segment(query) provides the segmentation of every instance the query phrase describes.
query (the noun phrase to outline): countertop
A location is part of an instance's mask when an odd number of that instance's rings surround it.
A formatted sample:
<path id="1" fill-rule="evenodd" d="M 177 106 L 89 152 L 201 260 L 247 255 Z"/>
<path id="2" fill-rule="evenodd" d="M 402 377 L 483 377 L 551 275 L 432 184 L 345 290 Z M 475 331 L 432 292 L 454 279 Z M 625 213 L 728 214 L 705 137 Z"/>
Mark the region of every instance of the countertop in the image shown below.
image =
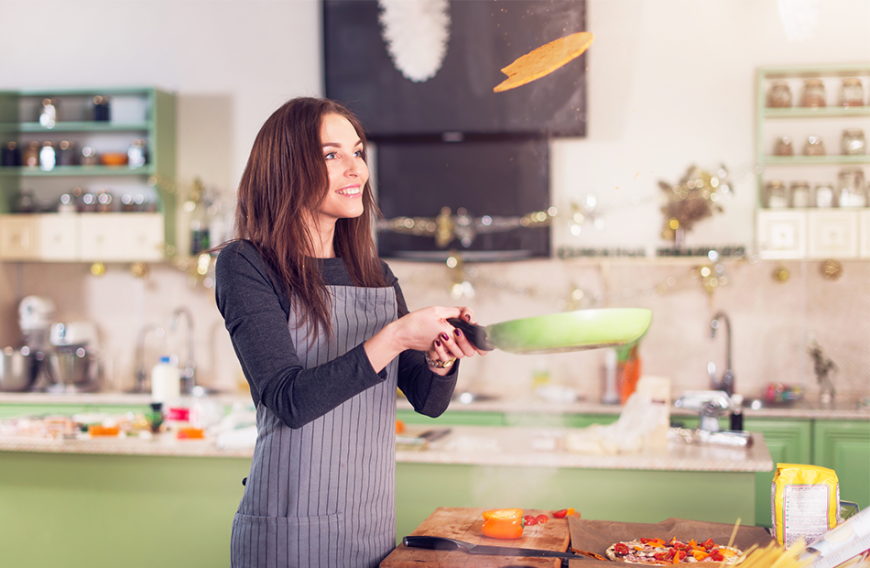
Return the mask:
<path id="1" fill-rule="evenodd" d="M 454 399 L 448 411 L 513 413 L 522 414 L 579 414 L 583 415 L 620 414 L 623 406 L 583 401 L 568 403 L 553 403 L 529 396 L 478 401 L 464 404 Z M 858 400 L 836 400 L 832 405 L 822 405 L 804 400 L 789 406 L 770 406 L 756 410 L 744 407 L 744 416 L 750 418 L 861 420 L 870 420 L 870 406 L 858 404 Z M 19 404 L 46 405 L 63 404 L 92 406 L 109 405 L 138 405 L 147 406 L 151 401 L 150 394 L 104 393 L 55 394 L 51 393 L 0 393 L 0 404 Z M 237 402 L 250 403 L 250 396 L 246 394 L 225 393 L 211 396 L 213 400 L 226 404 Z M 671 407 L 671 414 L 675 416 L 696 416 L 697 412 Z M 398 398 L 397 409 L 412 410 L 410 403 L 405 398 Z"/>
<path id="2" fill-rule="evenodd" d="M 418 463 L 496 466 L 525 466 L 565 468 L 742 472 L 768 471 L 774 466 L 762 434 L 754 434 L 754 444 L 747 449 L 692 445 L 673 440 L 659 450 L 645 450 L 638 454 L 590 455 L 570 452 L 563 448 L 562 439 L 576 429 L 562 428 L 534 428 L 453 426 L 448 435 L 430 443 L 425 448 L 409 450 L 397 449 L 396 458 L 397 463 Z M 0 451 L 193 457 L 251 458 L 254 448 L 221 449 L 211 440 L 178 440 L 170 435 L 162 434 L 149 439 L 133 437 L 119 438 L 42 439 L 19 437 L 0 437 Z M 419 434 L 424 428 L 417 426 L 408 430 L 409 435 Z"/>

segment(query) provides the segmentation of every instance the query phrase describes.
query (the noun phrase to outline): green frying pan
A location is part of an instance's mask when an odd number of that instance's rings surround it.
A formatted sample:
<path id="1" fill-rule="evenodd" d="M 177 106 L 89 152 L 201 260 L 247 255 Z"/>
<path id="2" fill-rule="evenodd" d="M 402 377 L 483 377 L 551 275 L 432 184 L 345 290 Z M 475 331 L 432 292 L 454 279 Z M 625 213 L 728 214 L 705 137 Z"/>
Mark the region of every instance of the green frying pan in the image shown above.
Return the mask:
<path id="1" fill-rule="evenodd" d="M 555 353 L 618 346 L 637 340 L 644 334 L 650 325 L 652 313 L 650 309 L 634 308 L 582 310 L 520 319 L 484 326 L 465 322 L 455 318 L 447 319 L 448 323 L 461 330 L 476 348 L 487 351 L 495 349 L 520 354 Z"/>

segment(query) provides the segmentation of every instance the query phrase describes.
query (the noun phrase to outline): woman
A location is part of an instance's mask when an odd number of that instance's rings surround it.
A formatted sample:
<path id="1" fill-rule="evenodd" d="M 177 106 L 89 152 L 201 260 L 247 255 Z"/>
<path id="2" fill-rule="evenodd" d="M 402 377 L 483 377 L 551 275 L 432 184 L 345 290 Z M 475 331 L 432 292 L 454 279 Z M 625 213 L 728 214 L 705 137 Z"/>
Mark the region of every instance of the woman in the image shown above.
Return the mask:
<path id="1" fill-rule="evenodd" d="M 222 250 L 217 261 L 216 298 L 257 407 L 258 439 L 240 507 L 233 521 L 232 567 L 345 567 L 376 566 L 395 546 L 394 472 L 396 386 L 401 388 L 417 412 L 434 417 L 446 410 L 457 379 L 458 359 L 477 353 L 464 336 L 445 321 L 449 317 L 473 318 L 468 308 L 433 307 L 408 313 L 400 287 L 387 265 L 378 259 L 371 228 L 377 210 L 369 184 L 362 127 L 349 111 L 332 101 L 300 97 L 285 104 L 268 119 L 257 136 L 238 191 L 237 239 Z"/>

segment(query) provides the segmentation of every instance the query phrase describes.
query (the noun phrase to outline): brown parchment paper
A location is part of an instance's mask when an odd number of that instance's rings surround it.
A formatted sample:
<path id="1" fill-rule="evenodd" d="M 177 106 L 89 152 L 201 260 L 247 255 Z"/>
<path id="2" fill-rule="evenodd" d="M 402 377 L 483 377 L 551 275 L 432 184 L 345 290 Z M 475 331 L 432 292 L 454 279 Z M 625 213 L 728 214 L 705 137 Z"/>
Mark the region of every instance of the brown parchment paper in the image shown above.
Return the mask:
<path id="1" fill-rule="evenodd" d="M 606 557 L 606 549 L 616 542 L 645 538 L 661 538 L 667 540 L 674 537 L 684 542 L 694 539 L 700 543 L 711 537 L 716 544 L 727 545 L 734 528 L 733 524 L 706 522 L 672 518 L 656 523 L 631 523 L 595 520 L 587 520 L 580 518 L 568 517 L 571 542 L 571 547 L 599 554 Z M 766 528 L 741 525 L 738 529 L 733 546 L 745 551 L 754 544 L 764 547 L 774 541 Z M 604 562 L 592 559 L 573 560 L 569 561 L 571 567 L 590 566 L 603 566 Z"/>

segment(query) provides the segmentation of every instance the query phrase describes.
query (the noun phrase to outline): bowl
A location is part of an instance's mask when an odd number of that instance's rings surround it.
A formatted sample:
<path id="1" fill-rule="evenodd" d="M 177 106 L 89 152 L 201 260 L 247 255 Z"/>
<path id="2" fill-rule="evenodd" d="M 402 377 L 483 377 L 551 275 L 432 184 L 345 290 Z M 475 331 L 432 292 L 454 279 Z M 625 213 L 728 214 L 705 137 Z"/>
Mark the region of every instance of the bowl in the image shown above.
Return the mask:
<path id="1" fill-rule="evenodd" d="M 100 157 L 102 164 L 109 166 L 117 166 L 124 165 L 128 163 L 128 157 L 126 153 L 103 153 Z"/>
<path id="2" fill-rule="evenodd" d="M 6 347 L 0 353 L 0 392 L 22 392 L 27 390 L 35 383 L 39 370 L 39 357 L 27 347 L 18 348 Z"/>
<path id="3" fill-rule="evenodd" d="M 69 346 L 67 347 L 57 347 L 46 355 L 45 360 L 46 374 L 50 383 L 56 387 L 73 390 L 85 390 L 95 387 L 99 384 L 100 372 L 100 366 L 97 357 L 83 346 Z"/>

